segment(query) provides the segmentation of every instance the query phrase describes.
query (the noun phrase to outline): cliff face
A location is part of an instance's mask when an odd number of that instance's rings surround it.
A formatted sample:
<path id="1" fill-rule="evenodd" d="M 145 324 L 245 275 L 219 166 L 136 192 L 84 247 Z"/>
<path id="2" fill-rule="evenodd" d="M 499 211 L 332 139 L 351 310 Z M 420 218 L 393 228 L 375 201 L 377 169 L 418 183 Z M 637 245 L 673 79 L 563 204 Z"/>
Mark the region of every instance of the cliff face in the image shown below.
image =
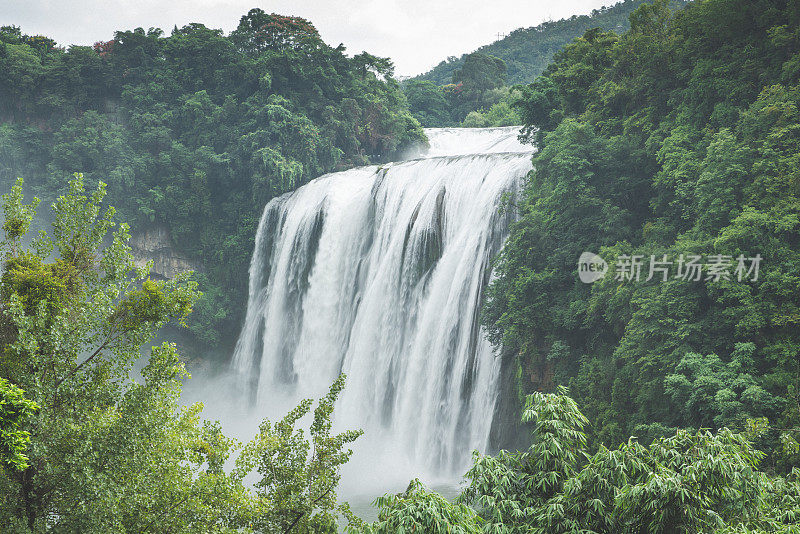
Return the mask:
<path id="1" fill-rule="evenodd" d="M 153 263 L 151 274 L 154 278 L 169 279 L 173 278 L 180 272 L 190 270 L 197 272 L 203 272 L 203 267 L 201 263 L 189 258 L 175 249 L 170 235 L 167 229 L 161 226 L 155 226 L 133 232 L 130 243 L 136 265 L 141 267 L 152 259 Z"/>

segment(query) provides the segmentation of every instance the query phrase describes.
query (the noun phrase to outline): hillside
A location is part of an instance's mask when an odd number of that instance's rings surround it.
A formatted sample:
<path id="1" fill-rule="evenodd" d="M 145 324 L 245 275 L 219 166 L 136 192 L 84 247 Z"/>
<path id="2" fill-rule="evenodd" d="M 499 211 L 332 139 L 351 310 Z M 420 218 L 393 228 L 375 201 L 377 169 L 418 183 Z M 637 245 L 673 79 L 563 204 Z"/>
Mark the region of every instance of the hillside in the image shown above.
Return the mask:
<path id="1" fill-rule="evenodd" d="M 507 66 L 507 80 L 509 84 L 529 83 L 542 73 L 553 58 L 554 54 L 574 39 L 584 34 L 587 30 L 598 27 L 607 31 L 624 32 L 629 28 L 628 16 L 645 0 L 625 0 L 611 6 L 595 10 L 589 15 L 573 16 L 568 19 L 546 22 L 534 27 L 517 29 L 503 39 L 479 48 L 477 52 L 498 57 L 504 60 Z M 461 68 L 468 53 L 459 57 L 451 57 L 441 62 L 431 70 L 411 79 L 431 81 L 439 85 L 450 84 L 454 72 Z M 682 6 L 686 4 L 686 0 L 675 0 L 674 5 Z"/>
<path id="2" fill-rule="evenodd" d="M 644 438 L 673 434 L 677 428 L 745 429 L 749 420 L 769 421 L 774 426 L 762 443 L 775 465 L 798 465 L 798 451 L 780 444 L 795 443 L 800 416 L 797 394 L 800 305 L 798 278 L 800 232 L 798 172 L 800 77 L 800 14 L 793 3 L 705 0 L 671 14 L 662 0 L 634 12 L 631 30 L 623 35 L 594 29 L 563 49 L 536 82 L 523 89 L 519 105 L 526 130 L 538 146 L 520 215 L 497 264 L 497 277 L 489 288 L 485 320 L 491 339 L 518 359 L 524 389 L 549 390 L 558 384 L 569 384 L 571 393 L 592 422 L 592 439 L 609 446 L 625 442 L 631 434 Z M 607 264 L 607 275 L 586 280 L 577 270 L 587 253 L 597 253 Z"/>

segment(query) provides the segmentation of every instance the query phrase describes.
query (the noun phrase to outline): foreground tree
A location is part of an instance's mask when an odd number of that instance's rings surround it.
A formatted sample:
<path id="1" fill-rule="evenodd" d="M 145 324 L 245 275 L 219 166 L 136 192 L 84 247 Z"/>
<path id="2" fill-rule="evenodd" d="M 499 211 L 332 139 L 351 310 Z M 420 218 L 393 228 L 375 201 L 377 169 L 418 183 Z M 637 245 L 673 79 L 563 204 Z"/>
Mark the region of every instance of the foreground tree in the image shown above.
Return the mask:
<path id="1" fill-rule="evenodd" d="M 131 378 L 134 363 L 142 358 L 141 349 L 167 321 L 184 321 L 199 293 L 187 272 L 166 283 L 148 279 L 149 267 L 135 268 L 128 244 L 128 226 L 123 224 L 112 233 L 114 209 L 101 210 L 105 184 L 87 195 L 80 175 L 74 176 L 68 193 L 55 201 L 52 237 L 42 233 L 27 249 L 23 246 L 37 203 L 23 204 L 21 181 L 3 199 L 4 216 L 3 267 L 0 277 L 0 456 L 0 523 L 3 532 L 132 532 L 252 532 L 331 531 L 339 466 L 350 457 L 343 447 L 359 435 L 359 431 L 330 436 L 332 405 L 345 380 L 341 377 L 317 408 L 311 430 L 312 444 L 289 428 L 312 404 L 308 399 L 272 431 L 268 421 L 229 474 L 223 466 L 238 444 L 224 436 L 218 423 L 201 422 L 202 405 L 180 406 L 181 379 L 188 376 L 173 344 L 154 346 L 138 381 Z M 255 466 L 264 477 L 254 493 L 243 481 Z"/>
<path id="2" fill-rule="evenodd" d="M 201 470 L 202 463 L 214 464 L 213 456 L 228 447 L 225 441 L 214 440 L 214 428 L 199 425 L 200 406 L 178 409 L 179 379 L 186 374 L 172 344 L 155 347 L 138 383 L 130 379 L 131 367 L 140 357 L 140 347 L 170 320 L 184 320 L 198 294 L 185 274 L 168 283 L 148 280 L 148 268 L 135 269 L 127 244 L 128 228 L 124 224 L 111 234 L 113 208 L 101 212 L 104 184 L 87 196 L 79 174 L 70 184 L 70 191 L 53 204 L 54 219 L 52 237 L 42 234 L 25 250 L 21 245 L 34 214 L 35 204 L 22 204 L 21 182 L 4 198 L 3 269 L 0 288 L 0 339 L 3 348 L 0 376 L 24 391 L 40 408 L 24 427 L 32 440 L 23 469 L 4 468 L 0 482 L 0 522 L 10 531 L 156 531 L 167 525 L 205 524 L 210 532 L 219 518 L 204 515 L 218 491 L 226 497 L 225 480 L 218 480 L 213 469 Z"/>

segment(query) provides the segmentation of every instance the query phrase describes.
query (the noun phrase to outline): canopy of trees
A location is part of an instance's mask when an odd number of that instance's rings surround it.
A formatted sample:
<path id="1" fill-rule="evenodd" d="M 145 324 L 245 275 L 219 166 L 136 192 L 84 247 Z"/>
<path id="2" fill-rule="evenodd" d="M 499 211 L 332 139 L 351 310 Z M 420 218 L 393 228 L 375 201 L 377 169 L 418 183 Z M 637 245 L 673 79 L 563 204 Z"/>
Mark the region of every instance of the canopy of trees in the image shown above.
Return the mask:
<path id="1" fill-rule="evenodd" d="M 705 0 L 673 13 L 664 0 L 643 6 L 631 15 L 631 30 L 622 35 L 595 29 L 565 48 L 537 81 L 523 89 L 518 109 L 539 148 L 513 230 L 497 264 L 498 277 L 489 288 L 485 319 L 491 338 L 518 362 L 521 388 L 533 390 L 566 383 L 593 423 L 589 434 L 591 443 L 615 446 L 634 434 L 646 439 L 671 434 L 677 428 L 744 428 L 749 420 L 768 418 L 772 429 L 762 437 L 770 466 L 786 470 L 800 462 L 796 447 L 800 420 L 800 328 L 800 183 L 798 179 L 800 79 L 800 14 L 794 2 Z M 673 258 L 664 276 L 626 280 L 614 272 L 620 257 Z M 678 276 L 680 255 L 728 258 L 730 277 L 713 276 L 709 261 L 704 262 L 699 279 Z M 612 268 L 603 279 L 589 286 L 577 278 L 577 260 L 584 251 L 599 253 Z M 743 280 L 733 274 L 737 257 L 763 257 L 758 277 Z"/>
<path id="2" fill-rule="evenodd" d="M 148 266 L 135 268 L 128 244 L 128 225 L 115 225 L 113 208 L 102 209 L 105 183 L 89 194 L 86 190 L 79 174 L 70 183 L 69 192 L 54 201 L 52 232 L 40 234 L 29 247 L 23 247 L 38 201 L 24 205 L 21 184 L 3 197 L 5 239 L 2 243 L 3 268 L 0 277 L 0 429 L 0 524 L 4 533 L 30 532 L 132 533 L 335 532 L 339 511 L 350 513 L 336 498 L 340 466 L 351 457 L 347 446 L 361 435 L 360 431 L 331 432 L 332 408 L 345 382 L 341 375 L 313 410 L 308 440 L 297 421 L 311 411 L 312 401 L 307 399 L 278 422 L 263 421 L 254 440 L 246 445 L 226 472 L 226 461 L 241 445 L 223 435 L 219 423 L 201 420 L 203 405 L 180 406 L 181 380 L 188 376 L 174 344 L 164 343 L 148 352 L 140 379 L 133 379 L 132 367 L 142 356 L 141 349 L 167 321 L 185 321 L 199 295 L 187 272 L 170 281 L 158 282 L 148 278 Z M 244 482 L 253 473 L 255 485 Z"/>
<path id="3" fill-rule="evenodd" d="M 61 50 L 49 39 L 24 35 L 16 26 L 0 28 L 0 181 L 8 191 L 18 177 L 26 178 L 26 188 L 46 199 L 54 199 L 72 172 L 82 172 L 88 184 L 106 180 L 110 197 L 135 230 L 154 224 L 166 226 L 178 251 L 203 262 L 206 271 L 197 277 L 204 292 L 188 325 L 202 346 L 218 350 L 221 342 L 235 338 L 246 301 L 247 271 L 255 230 L 264 204 L 275 196 L 290 191 L 322 173 L 392 157 L 409 144 L 424 141 L 420 125 L 408 114 L 405 97 L 392 77 L 391 61 L 365 53 L 348 58 L 343 48 L 326 46 L 310 22 L 252 9 L 229 36 L 196 23 L 176 29 L 167 37 L 159 29 L 119 31 L 111 41 Z"/>

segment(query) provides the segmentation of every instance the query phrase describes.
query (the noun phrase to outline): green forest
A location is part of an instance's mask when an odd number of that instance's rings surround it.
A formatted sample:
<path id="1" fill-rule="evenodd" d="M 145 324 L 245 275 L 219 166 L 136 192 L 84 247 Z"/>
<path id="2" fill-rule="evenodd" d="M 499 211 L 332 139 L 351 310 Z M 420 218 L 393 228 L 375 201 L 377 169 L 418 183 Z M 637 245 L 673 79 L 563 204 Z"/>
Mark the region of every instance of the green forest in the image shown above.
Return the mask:
<path id="1" fill-rule="evenodd" d="M 309 21 L 251 10 L 230 35 L 195 23 L 172 32 L 125 30 L 93 47 L 58 48 L 52 40 L 5 25 L 0 34 L 0 178 L 4 185 L 0 301 L 0 532 L 94 533 L 522 533 L 800 533 L 800 3 L 794 0 L 697 0 L 681 5 L 631 2 L 533 30 L 554 32 L 543 46 L 503 57 L 497 47 L 445 62 L 421 79 L 397 83 L 390 59 L 327 46 Z M 326 172 L 391 160 L 407 148 L 427 142 L 422 127 L 519 125 L 522 138 L 537 147 L 522 191 L 497 208 L 516 215 L 482 303 L 481 324 L 504 362 L 512 367 L 521 443 L 519 450 L 474 452 L 458 496 L 451 500 L 413 479 L 405 491 L 376 498 L 377 520 L 363 521 L 337 495 L 341 470 L 362 430 L 333 431 L 333 413 L 348 380 L 342 373 L 322 398 L 304 400 L 280 420 L 264 420 L 249 443 L 239 443 L 203 417 L 203 404 L 182 405 L 180 397 L 190 351 L 232 345 L 241 324 L 255 230 L 264 204 Z M 177 249 L 203 261 L 204 271 L 159 281 L 132 261 L 131 232 L 154 225 L 167 227 Z M 589 251 L 609 269 L 592 284 L 579 278 L 579 258 Z M 188 332 L 188 342 L 156 345 L 136 380 L 133 364 L 163 333 Z"/>
<path id="2" fill-rule="evenodd" d="M 366 163 L 386 161 L 412 144 L 425 142 L 421 127 L 409 114 L 404 96 L 393 78 L 391 61 L 364 53 L 348 57 L 343 47 L 333 48 L 323 42 L 314 26 L 306 20 L 269 14 L 253 8 L 230 35 L 197 23 L 174 29 L 168 37 L 160 29 L 118 31 L 113 40 L 88 46 L 57 47 L 51 39 L 23 34 L 18 26 L 0 28 L 0 179 L 7 190 L 22 176 L 27 190 L 49 202 L 58 197 L 72 173 L 81 172 L 88 183 L 105 182 L 121 218 L 138 230 L 153 225 L 166 227 L 177 250 L 203 263 L 198 276 L 203 295 L 188 323 L 194 348 L 225 349 L 235 341 L 246 300 L 248 267 L 255 231 L 264 203 L 324 173 Z"/>
<path id="3" fill-rule="evenodd" d="M 774 467 L 795 465 L 798 421 L 798 321 L 800 257 L 798 247 L 797 101 L 800 70 L 796 6 L 771 2 L 735 4 L 711 1 L 693 4 L 671 16 L 663 2 L 641 7 L 631 17 L 631 30 L 622 36 L 594 29 L 565 48 L 537 81 L 524 88 L 519 107 L 526 123 L 525 131 L 540 146 L 523 200 L 519 205 L 520 217 L 497 263 L 498 277 L 490 288 L 484 316 L 490 337 L 518 358 L 521 379 L 530 387 L 549 389 L 555 384 L 566 384 L 592 422 L 592 434 L 598 443 L 619 444 L 633 434 L 650 439 L 683 428 L 744 428 L 748 420 L 766 418 L 777 429 L 762 436 Z M 737 257 L 763 257 L 757 280 L 712 277 L 707 264 L 698 277 L 657 276 L 648 281 L 609 275 L 589 286 L 574 278 L 576 259 L 585 251 L 600 253 L 614 269 L 620 257 L 674 258 L 670 271 L 676 276 L 680 255 L 723 256 L 735 266 Z"/>

